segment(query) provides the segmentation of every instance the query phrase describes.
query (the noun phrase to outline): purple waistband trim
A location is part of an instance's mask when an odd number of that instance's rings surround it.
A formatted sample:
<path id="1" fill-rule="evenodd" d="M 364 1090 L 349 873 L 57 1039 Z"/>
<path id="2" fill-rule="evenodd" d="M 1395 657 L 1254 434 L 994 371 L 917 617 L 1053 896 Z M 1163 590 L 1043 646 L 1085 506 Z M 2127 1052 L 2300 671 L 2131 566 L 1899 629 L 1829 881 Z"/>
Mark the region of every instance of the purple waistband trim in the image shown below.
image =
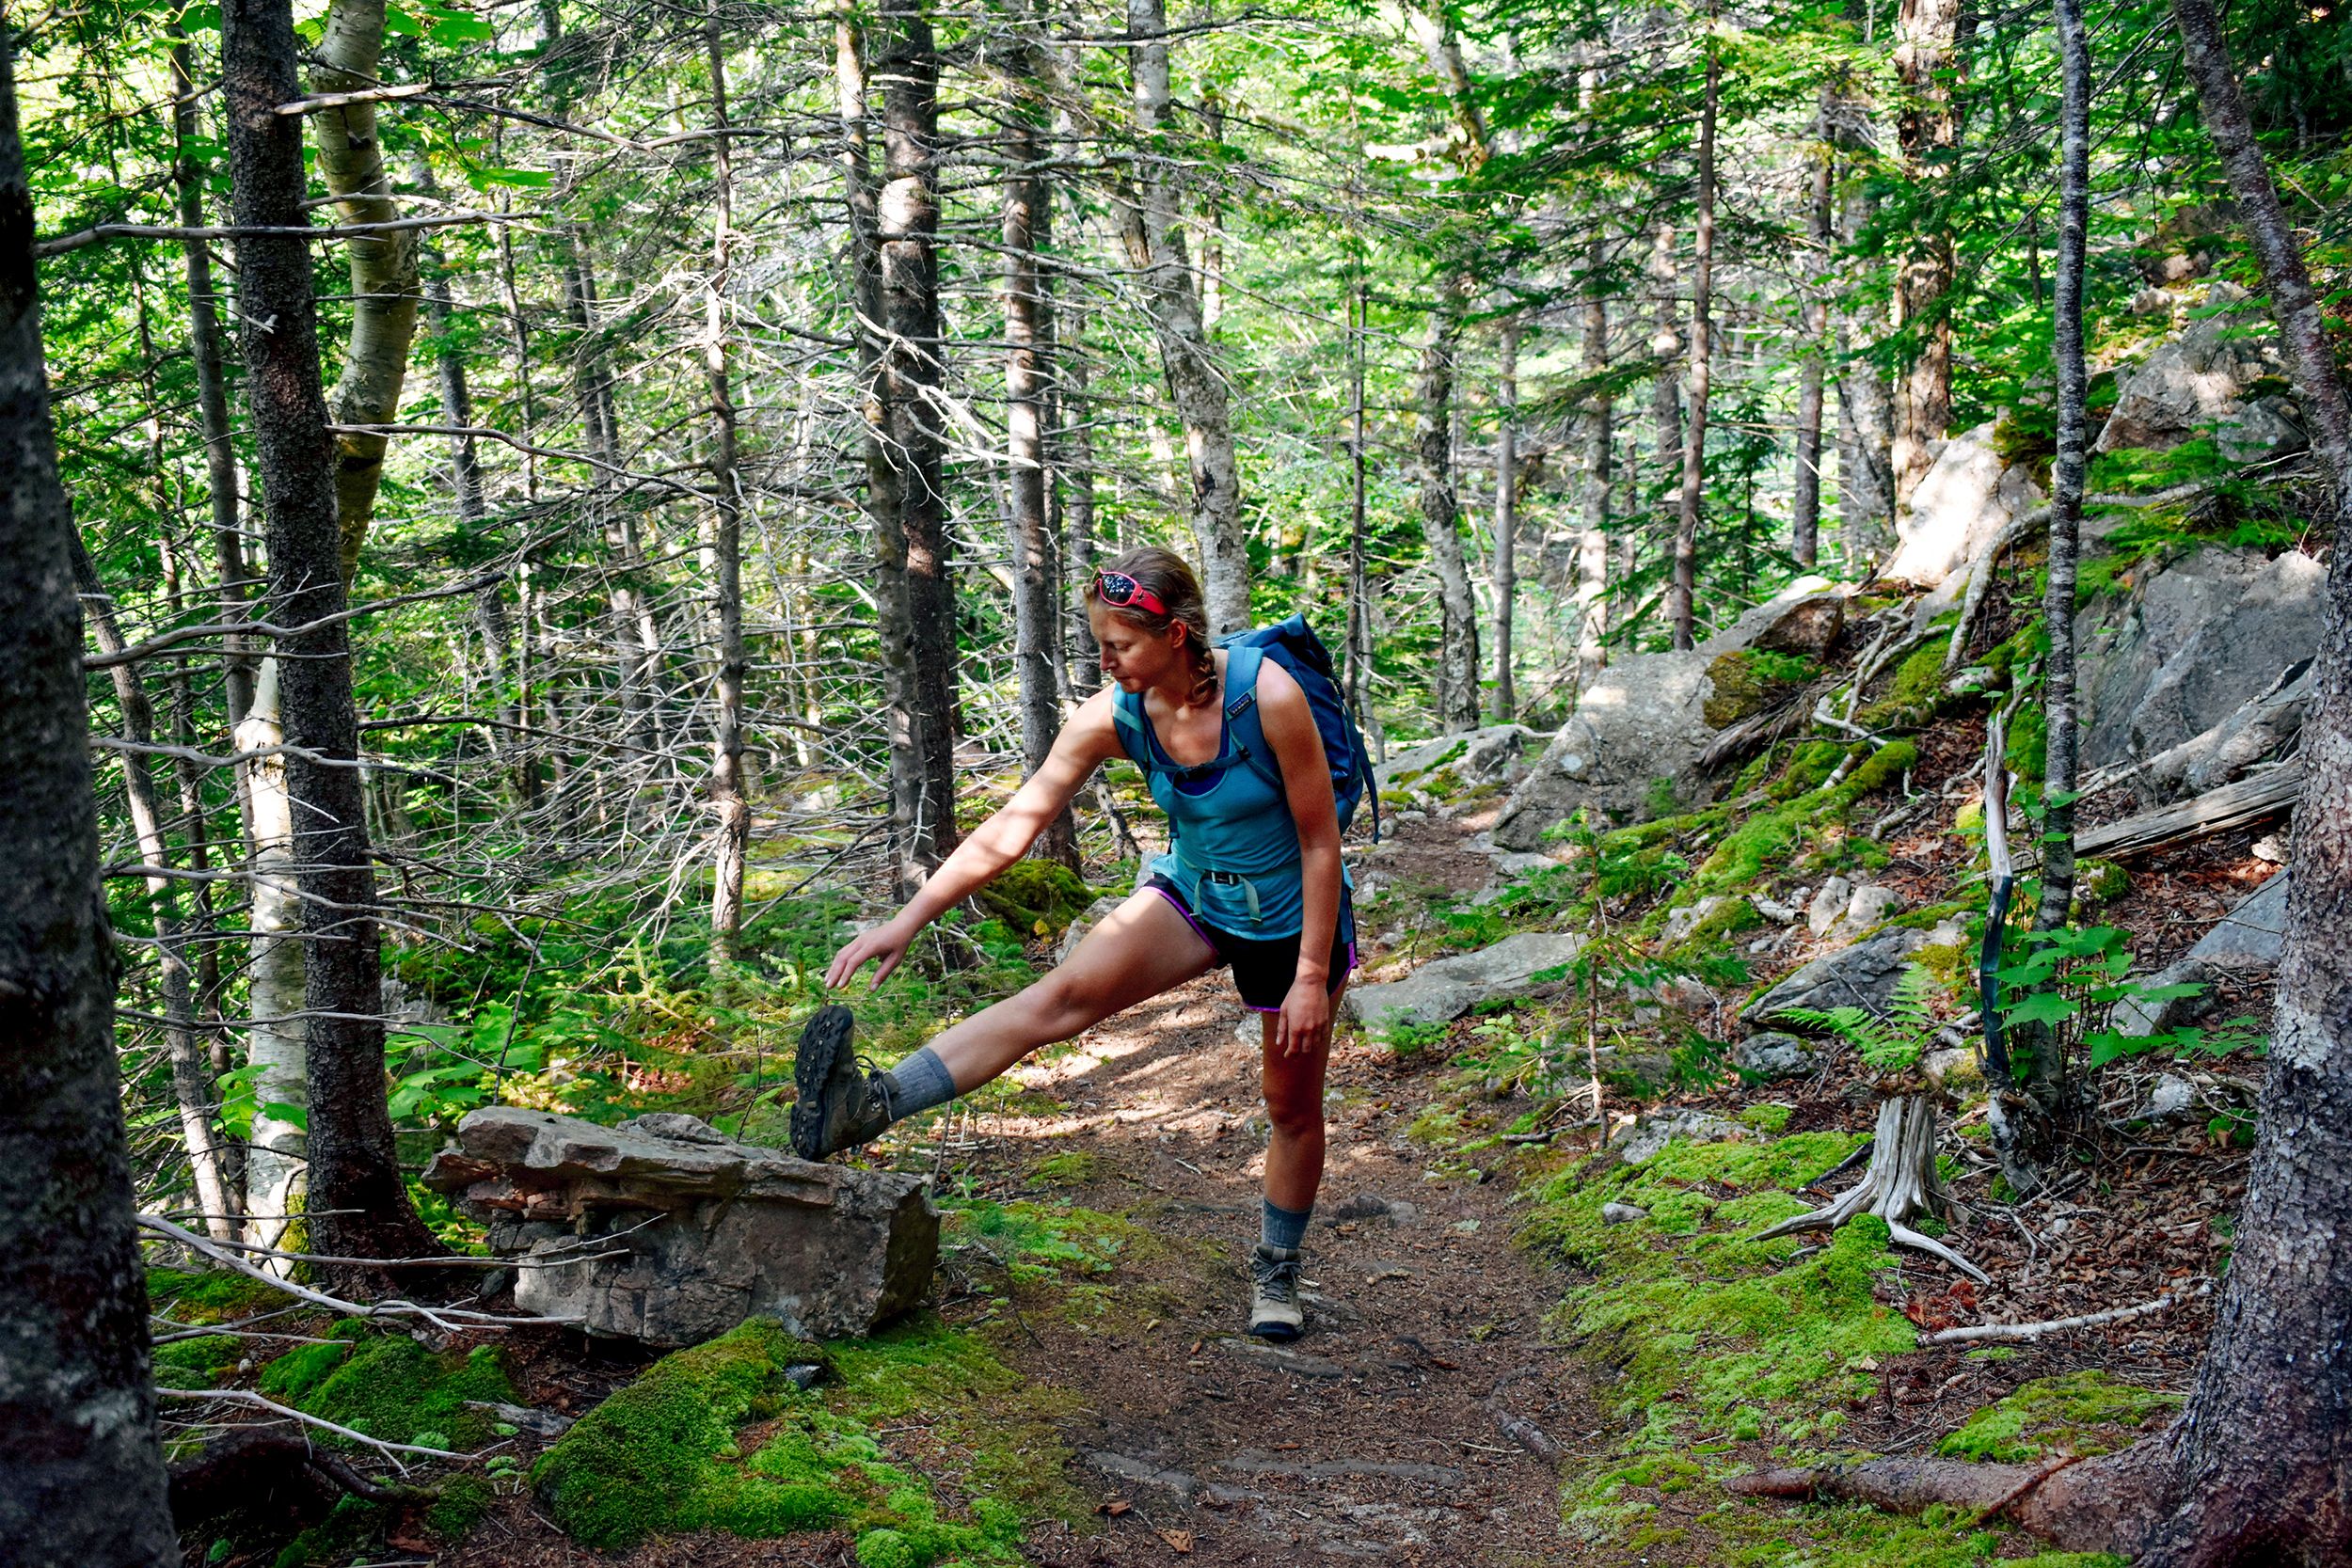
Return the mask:
<path id="1" fill-rule="evenodd" d="M 1222 960 L 1223 953 L 1215 940 L 1180 897 L 1169 889 L 1154 882 L 1146 884 L 1165 899 L 1184 920 L 1200 938 L 1211 948 L 1213 954 Z"/>

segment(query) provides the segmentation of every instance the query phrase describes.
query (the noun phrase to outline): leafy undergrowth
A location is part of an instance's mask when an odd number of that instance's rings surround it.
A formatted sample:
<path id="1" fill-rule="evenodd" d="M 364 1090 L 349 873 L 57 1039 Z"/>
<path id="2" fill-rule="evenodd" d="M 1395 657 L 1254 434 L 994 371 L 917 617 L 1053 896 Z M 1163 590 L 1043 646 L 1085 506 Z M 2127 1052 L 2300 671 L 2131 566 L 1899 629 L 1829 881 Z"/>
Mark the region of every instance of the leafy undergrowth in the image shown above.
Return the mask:
<path id="1" fill-rule="evenodd" d="M 1555 1310 L 1553 1326 L 1615 1374 L 1606 1397 L 1621 1422 L 1607 1449 L 1563 1473 L 1563 1528 L 1587 1545 L 1767 1568 L 1968 1568 L 2030 1549 L 2023 1539 L 1947 1511 L 1905 1518 L 1853 1505 L 1788 1508 L 1730 1497 L 1721 1481 L 1759 1465 L 1859 1457 L 1841 1442 L 1850 1413 L 1870 1396 L 1883 1363 L 1915 1348 L 1916 1332 L 1889 1301 L 1881 1275 L 1893 1266 L 1884 1222 L 1864 1215 L 1818 1247 L 1792 1237 L 1755 1243 L 1753 1233 L 1810 1206 L 1794 1193 L 1856 1148 L 1859 1135 L 1835 1131 L 1768 1136 L 1772 1117 L 1753 1117 L 1754 1140 L 1699 1143 L 1679 1139 L 1640 1165 L 1584 1160 L 1538 1177 L 1527 1190 L 1523 1240 L 1588 1274 Z M 2105 1450 L 2125 1440 L 2163 1396 L 2106 1382 L 2092 1372 L 2030 1384 L 1972 1418 L 1944 1444 L 1956 1456 L 2005 1458 Z M 2042 1568 L 2092 1568 L 2118 1559 L 2045 1552 L 2022 1559 Z M 1633 1205 L 1646 1214 L 1613 1225 L 1601 1213 L 1605 1204 Z"/>
<path id="2" fill-rule="evenodd" d="M 823 1529 L 850 1535 L 863 1568 L 924 1568 L 938 1561 L 1013 1562 L 1025 1521 L 1085 1513 L 1063 1479 L 1062 1446 L 1047 1420 L 1060 1410 L 1054 1395 L 1017 1377 L 976 1337 L 926 1318 L 868 1339 L 816 1345 L 795 1340 L 771 1320 L 753 1320 L 717 1340 L 666 1357 L 596 1407 L 541 1457 L 531 1479 L 551 1518 L 583 1545 L 624 1548 L 656 1534 L 711 1529 L 759 1539 Z M 885 1457 L 881 1430 L 919 1415 L 926 1426 L 923 1475 Z M 823 1369 L 823 1381 L 804 1391 L 787 1372 L 803 1365 Z"/>

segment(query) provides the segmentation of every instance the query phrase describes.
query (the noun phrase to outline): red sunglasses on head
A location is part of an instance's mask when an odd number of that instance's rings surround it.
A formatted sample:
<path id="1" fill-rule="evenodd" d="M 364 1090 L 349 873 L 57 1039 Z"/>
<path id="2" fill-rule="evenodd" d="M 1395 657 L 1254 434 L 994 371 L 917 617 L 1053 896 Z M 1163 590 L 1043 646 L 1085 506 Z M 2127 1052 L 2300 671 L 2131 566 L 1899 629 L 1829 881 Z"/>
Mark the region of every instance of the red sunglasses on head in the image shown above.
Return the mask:
<path id="1" fill-rule="evenodd" d="M 1093 584 L 1095 594 L 1106 604 L 1120 608 L 1131 608 L 1165 617 L 1170 613 L 1157 594 L 1126 574 L 1108 571 L 1098 572 Z"/>

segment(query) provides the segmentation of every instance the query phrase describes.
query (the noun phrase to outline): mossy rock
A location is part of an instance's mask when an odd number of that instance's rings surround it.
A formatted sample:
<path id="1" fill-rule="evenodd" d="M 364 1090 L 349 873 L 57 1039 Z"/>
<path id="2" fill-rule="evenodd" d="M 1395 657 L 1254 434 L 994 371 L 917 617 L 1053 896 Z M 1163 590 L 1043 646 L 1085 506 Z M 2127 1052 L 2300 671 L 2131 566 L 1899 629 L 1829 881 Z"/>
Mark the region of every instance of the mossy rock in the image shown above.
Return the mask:
<path id="1" fill-rule="evenodd" d="M 1731 651 L 1716 657 L 1708 668 L 1712 691 L 1703 706 L 1703 718 L 1710 727 L 1721 731 L 1778 705 L 1820 673 L 1820 666 L 1809 658 L 1756 649 Z"/>
<path id="2" fill-rule="evenodd" d="M 199 1325 L 230 1322 L 287 1304 L 285 1292 L 262 1281 L 230 1271 L 194 1271 L 157 1267 L 148 1270 L 148 1289 L 151 1307 L 180 1323 Z"/>
<path id="3" fill-rule="evenodd" d="M 1947 690 L 1944 666 L 1947 644 L 1944 638 L 1931 637 L 1899 666 L 1886 694 L 1858 710 L 1854 721 L 1867 728 L 1878 730 L 1922 725 L 1959 701 Z"/>
<path id="4" fill-rule="evenodd" d="M 982 908 L 1022 937 L 1056 939 L 1096 900 L 1100 893 L 1058 863 L 1032 858 L 1016 862 L 975 895 Z"/>
<path id="5" fill-rule="evenodd" d="M 346 1320 L 334 1326 L 331 1342 L 301 1345 L 265 1366 L 257 1380 L 260 1390 L 314 1415 L 386 1441 L 463 1449 L 480 1447 L 492 1436 L 490 1418 L 469 1402 L 516 1403 L 517 1397 L 495 1346 L 437 1354 L 405 1335 L 385 1334 L 360 1320 Z M 321 1441 L 342 1443 L 349 1441 L 329 1436 Z"/>

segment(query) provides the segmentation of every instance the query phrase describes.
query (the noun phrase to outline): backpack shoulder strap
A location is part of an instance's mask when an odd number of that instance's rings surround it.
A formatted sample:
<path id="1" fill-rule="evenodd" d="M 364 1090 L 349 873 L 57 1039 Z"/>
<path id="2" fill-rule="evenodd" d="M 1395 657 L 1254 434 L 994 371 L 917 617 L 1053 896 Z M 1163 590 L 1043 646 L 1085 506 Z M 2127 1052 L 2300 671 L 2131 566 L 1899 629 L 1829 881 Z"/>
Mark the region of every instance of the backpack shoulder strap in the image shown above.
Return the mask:
<path id="1" fill-rule="evenodd" d="M 1279 766 L 1263 728 L 1263 719 L 1255 689 L 1265 660 L 1265 649 L 1261 645 L 1234 645 L 1229 646 L 1225 715 L 1232 739 L 1244 764 L 1278 792 L 1283 787 Z"/>
<path id="2" fill-rule="evenodd" d="M 1115 693 L 1113 710 L 1114 729 L 1128 758 L 1148 774 L 1156 770 L 1151 756 L 1151 748 L 1145 732 L 1141 694 L 1120 690 Z"/>

